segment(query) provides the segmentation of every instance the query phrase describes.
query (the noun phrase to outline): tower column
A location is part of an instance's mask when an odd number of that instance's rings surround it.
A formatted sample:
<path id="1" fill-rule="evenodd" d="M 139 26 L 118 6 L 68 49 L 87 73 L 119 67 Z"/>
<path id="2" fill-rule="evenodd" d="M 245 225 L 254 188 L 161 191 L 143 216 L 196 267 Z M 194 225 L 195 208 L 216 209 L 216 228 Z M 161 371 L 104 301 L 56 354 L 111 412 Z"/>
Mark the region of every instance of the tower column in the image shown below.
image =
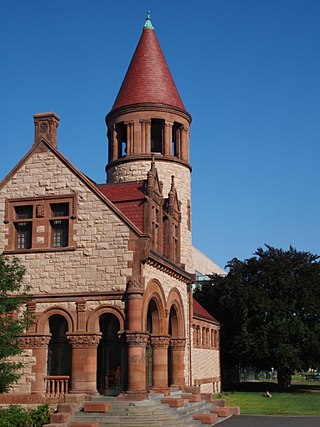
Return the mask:
<path id="1" fill-rule="evenodd" d="M 134 122 L 132 121 L 125 121 L 124 124 L 126 125 L 127 131 L 127 155 L 131 155 L 134 154 Z"/>
<path id="2" fill-rule="evenodd" d="M 146 144 L 146 153 L 151 153 L 151 120 L 146 120 L 146 140 L 145 138 Z"/>
<path id="3" fill-rule="evenodd" d="M 172 129 L 173 123 L 171 122 L 166 121 L 164 127 L 164 155 L 173 155 L 172 150 Z"/>
<path id="4" fill-rule="evenodd" d="M 114 127 L 111 129 L 112 150 L 112 160 L 118 159 L 119 155 L 118 150 L 118 137 L 117 133 L 116 126 L 112 126 Z"/>

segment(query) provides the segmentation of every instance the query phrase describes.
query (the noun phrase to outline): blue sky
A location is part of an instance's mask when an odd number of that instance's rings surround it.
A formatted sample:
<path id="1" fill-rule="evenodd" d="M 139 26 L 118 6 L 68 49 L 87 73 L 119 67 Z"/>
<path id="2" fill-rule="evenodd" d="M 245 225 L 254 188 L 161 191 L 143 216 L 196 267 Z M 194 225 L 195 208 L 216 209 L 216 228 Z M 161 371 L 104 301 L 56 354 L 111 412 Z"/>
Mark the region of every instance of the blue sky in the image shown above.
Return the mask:
<path id="1" fill-rule="evenodd" d="M 0 142 L 1 146 L 0 179 L 4 177 L 29 149 L 33 141 L 33 113 L 53 110 L 61 117 L 58 145 L 61 152 L 77 167 L 97 182 L 105 182 L 104 168 L 107 161 L 107 145 L 104 118 L 112 106 L 141 33 L 147 10 L 151 10 L 152 22 L 184 104 L 193 117 L 191 130 L 192 198 L 194 244 L 221 266 L 234 257 L 245 259 L 265 243 L 286 249 L 290 246 L 320 254 L 319 224 L 320 208 L 319 188 L 320 174 L 319 162 L 320 152 L 320 0 L 198 0 L 171 1 L 163 0 L 110 1 L 104 0 L 31 0 L 12 0 L 1 5 L 0 22 Z"/>

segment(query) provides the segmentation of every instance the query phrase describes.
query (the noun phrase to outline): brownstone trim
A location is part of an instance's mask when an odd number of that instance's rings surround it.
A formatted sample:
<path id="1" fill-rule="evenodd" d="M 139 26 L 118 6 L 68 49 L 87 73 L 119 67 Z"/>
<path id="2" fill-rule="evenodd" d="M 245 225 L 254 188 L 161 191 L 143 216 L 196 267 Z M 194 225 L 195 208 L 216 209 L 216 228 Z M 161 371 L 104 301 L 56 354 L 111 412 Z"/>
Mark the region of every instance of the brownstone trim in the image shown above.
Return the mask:
<path id="1" fill-rule="evenodd" d="M 192 119 L 190 114 L 184 110 L 176 107 L 165 104 L 157 103 L 143 103 L 137 104 L 126 105 L 113 110 L 107 114 L 105 119 L 107 123 L 115 117 L 126 114 L 136 112 L 141 112 L 148 111 L 146 112 L 154 111 L 163 113 L 163 112 L 177 115 L 182 117 L 190 123 Z"/>
<path id="2" fill-rule="evenodd" d="M 63 316 L 66 320 L 68 324 L 68 333 L 75 331 L 76 325 L 75 314 L 63 307 L 55 306 L 56 307 L 51 307 L 46 310 L 42 313 L 40 315 L 36 323 L 36 332 L 39 334 L 49 334 L 49 318 L 54 315 L 59 315 Z"/>
<path id="3" fill-rule="evenodd" d="M 66 333 L 67 337 L 73 349 L 74 348 L 96 348 L 98 345 L 100 341 L 102 334 L 100 333 Z"/>
<path id="4" fill-rule="evenodd" d="M 154 301 L 157 309 L 157 313 L 153 313 L 153 329 L 153 333 L 159 335 L 163 335 L 167 333 L 167 319 L 168 313 L 166 309 L 166 301 L 164 292 L 162 287 L 160 283 L 157 279 L 152 279 L 148 284 L 146 288 L 143 304 L 142 315 L 142 323 L 144 330 L 147 330 L 147 319 L 148 309 L 149 305 L 152 300 Z"/>
<path id="5" fill-rule="evenodd" d="M 193 276 L 180 267 L 170 261 L 159 254 L 151 250 L 149 256 L 146 260 L 146 264 L 150 265 L 156 268 L 161 271 L 162 271 L 175 278 L 182 281 L 187 284 L 193 283 Z"/>
<path id="6" fill-rule="evenodd" d="M 111 314 L 115 316 L 118 320 L 119 322 L 119 331 L 123 331 L 125 327 L 125 317 L 123 312 L 120 308 L 113 306 L 101 306 L 89 314 L 89 316 L 87 320 L 87 331 L 91 333 L 95 333 L 100 332 L 99 320 L 102 315 L 107 314 Z"/>
<path id="7" fill-rule="evenodd" d="M 76 302 L 81 301 L 85 302 L 92 301 L 100 301 L 101 299 L 106 300 L 122 300 L 124 296 L 125 292 L 123 291 L 104 291 L 102 292 L 89 292 L 61 293 L 39 294 L 34 294 L 32 297 L 33 302 L 38 303 L 48 303 L 71 302 Z"/>
<path id="8" fill-rule="evenodd" d="M 168 318 L 168 331 L 169 329 L 170 312 L 172 307 L 174 308 L 177 318 L 177 324 L 173 326 L 172 334 L 172 338 L 184 337 L 186 336 L 185 325 L 185 318 L 184 314 L 183 303 L 181 295 L 177 287 L 170 290 L 167 300 L 167 307 L 169 315 Z"/>

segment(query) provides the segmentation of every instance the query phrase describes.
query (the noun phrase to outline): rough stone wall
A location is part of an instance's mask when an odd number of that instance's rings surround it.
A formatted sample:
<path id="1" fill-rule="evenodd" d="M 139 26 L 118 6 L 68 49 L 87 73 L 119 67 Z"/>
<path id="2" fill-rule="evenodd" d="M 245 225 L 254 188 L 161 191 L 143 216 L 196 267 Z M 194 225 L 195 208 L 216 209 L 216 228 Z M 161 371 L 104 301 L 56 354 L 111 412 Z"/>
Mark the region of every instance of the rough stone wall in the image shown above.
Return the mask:
<path id="1" fill-rule="evenodd" d="M 152 266 L 146 265 L 144 267 L 144 274 L 146 286 L 152 279 L 156 279 L 160 282 L 165 295 L 166 300 L 167 300 L 169 293 L 172 288 L 177 288 L 181 296 L 183 304 L 185 324 L 186 341 L 185 354 L 185 374 L 186 384 L 189 384 L 190 374 L 190 345 L 189 322 L 189 305 L 188 300 L 187 285 L 163 272 L 162 272 Z"/>
<path id="2" fill-rule="evenodd" d="M 17 372 L 21 375 L 18 382 L 13 384 L 10 388 L 10 393 L 31 393 L 31 384 L 35 379 L 35 375 L 32 371 L 32 366 L 34 366 L 36 362 L 36 358 L 32 354 L 32 350 L 25 349 L 21 355 L 10 358 L 11 360 L 18 363 L 23 362 L 23 368 Z"/>
<path id="3" fill-rule="evenodd" d="M 193 348 L 192 353 L 192 379 L 194 385 L 200 385 L 201 392 L 220 392 L 220 353 L 218 349 L 213 349 Z M 218 381 L 218 385 L 215 386 L 216 390 L 214 390 L 214 383 Z"/>
<path id="4" fill-rule="evenodd" d="M 21 253 L 17 255 L 21 260 L 26 269 L 24 283 L 31 285 L 31 292 L 35 294 L 46 294 L 65 293 L 69 295 L 75 292 L 89 292 L 109 290 L 124 290 L 126 285 L 126 277 L 132 274 L 131 268 L 128 268 L 128 262 L 133 259 L 133 252 L 128 250 L 129 232 L 129 227 L 67 167 L 50 151 L 34 153 L 27 161 L 7 183 L 0 193 L 0 216 L 1 220 L 0 237 L 0 253 L 4 250 L 7 244 L 7 236 L 9 225 L 3 223 L 5 211 L 5 198 L 14 198 L 71 194 L 75 192 L 78 196 L 77 218 L 73 226 L 75 247 L 75 251 L 37 252 Z M 13 388 L 14 392 L 22 393 L 31 391 L 30 386 L 34 379 L 31 373 L 32 366 L 35 362 L 30 351 L 26 351 L 20 359 L 24 363 L 21 379 Z M 37 307 L 37 312 L 47 309 L 55 304 L 39 303 Z M 75 311 L 75 302 L 66 302 L 58 305 Z"/>
<path id="5" fill-rule="evenodd" d="M 181 227 L 181 262 L 185 264 L 187 272 L 194 272 L 193 263 L 191 237 L 191 180 L 190 171 L 186 166 L 173 162 L 167 161 L 157 161 L 156 158 L 155 165 L 160 179 L 163 183 L 163 194 L 166 198 L 171 188 L 171 176 L 175 175 L 175 184 L 177 191 L 179 201 L 181 201 L 181 212 L 182 216 Z M 108 172 L 108 182 L 117 183 L 121 182 L 136 181 L 146 179 L 147 173 L 150 169 L 151 161 L 137 160 L 136 161 L 124 163 L 113 167 Z"/>
<path id="6" fill-rule="evenodd" d="M 18 254 L 27 270 L 24 281 L 32 286 L 32 293 L 79 292 L 86 292 L 104 290 L 124 290 L 126 285 L 126 276 L 131 275 L 131 270 L 128 266 L 128 261 L 133 260 L 133 252 L 128 250 L 129 228 L 91 190 L 58 159 L 51 152 L 35 153 L 27 162 L 11 179 L 1 191 L 0 206 L 0 216 L 4 218 L 5 198 L 44 196 L 69 194 L 74 192 L 78 194 L 78 215 L 73 226 L 76 251 L 64 251 Z M 5 249 L 8 225 L 3 224 L 0 236 L 0 252 Z"/>

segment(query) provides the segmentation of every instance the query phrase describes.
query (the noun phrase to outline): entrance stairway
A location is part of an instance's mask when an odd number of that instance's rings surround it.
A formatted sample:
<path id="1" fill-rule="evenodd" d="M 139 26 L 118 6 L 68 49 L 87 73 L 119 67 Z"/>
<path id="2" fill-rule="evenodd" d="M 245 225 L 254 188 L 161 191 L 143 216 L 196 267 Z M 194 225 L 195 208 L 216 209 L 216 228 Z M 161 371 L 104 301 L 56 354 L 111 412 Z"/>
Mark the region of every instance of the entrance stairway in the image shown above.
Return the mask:
<path id="1" fill-rule="evenodd" d="M 64 423 L 60 424 L 54 423 L 47 426 L 62 427 L 144 427 L 163 426 L 167 427 L 180 426 L 199 426 L 204 425 L 211 426 L 228 418 L 233 415 L 239 415 L 240 411 L 238 407 L 231 408 L 225 407 L 225 400 L 211 400 L 211 395 L 207 394 L 193 393 L 183 393 L 180 391 L 171 392 L 170 396 L 166 396 L 159 394 L 150 395 L 149 400 L 131 402 L 118 400 L 114 397 L 101 396 L 93 398 L 90 402 L 86 402 L 79 407 L 68 422 L 64 419 Z"/>

